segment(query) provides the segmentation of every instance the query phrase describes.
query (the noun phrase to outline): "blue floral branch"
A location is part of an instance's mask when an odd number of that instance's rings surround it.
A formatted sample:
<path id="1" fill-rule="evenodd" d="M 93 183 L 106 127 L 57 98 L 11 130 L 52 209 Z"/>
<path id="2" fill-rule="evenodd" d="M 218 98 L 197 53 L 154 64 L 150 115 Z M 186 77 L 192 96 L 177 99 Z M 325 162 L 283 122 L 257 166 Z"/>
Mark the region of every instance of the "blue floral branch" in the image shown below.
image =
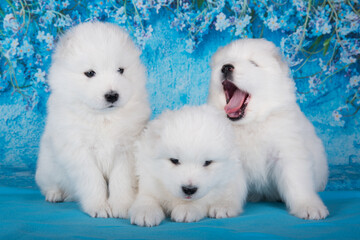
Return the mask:
<path id="1" fill-rule="evenodd" d="M 160 10 L 170 13 L 169 25 L 176 31 L 185 33 L 183 49 L 191 55 L 210 31 L 227 32 L 232 38 L 271 37 L 273 33 L 281 36 L 280 47 L 284 57 L 291 67 L 293 75 L 299 86 L 298 93 L 299 101 L 307 101 L 305 96 L 320 96 L 327 93 L 328 80 L 340 74 L 349 79 L 345 92 L 344 105 L 334 109 L 333 115 L 336 123 L 343 125 L 345 117 L 354 115 L 346 113 L 347 109 L 355 109 L 355 115 L 359 110 L 359 70 L 358 65 L 360 50 L 360 16 L 359 3 L 346 0 L 339 1 L 325 0 L 321 1 L 313 0 L 304 1 L 246 0 L 241 1 L 225 0 L 126 0 L 122 1 L 112 0 L 97 0 L 89 2 L 77 0 L 28 2 L 23 0 L 7 0 L 0 4 L 0 12 L 2 27 L 0 27 L 0 45 L 2 57 L 0 61 L 1 74 L 0 91 L 12 89 L 29 99 L 30 109 L 37 104 L 37 92 L 49 90 L 46 81 L 46 70 L 50 60 L 50 54 L 59 33 L 80 22 L 101 20 L 110 21 L 127 28 L 139 46 L 145 49 L 147 40 L 152 37 L 152 19 L 158 15 Z M 308 73 L 307 69 L 312 69 L 314 73 Z"/>

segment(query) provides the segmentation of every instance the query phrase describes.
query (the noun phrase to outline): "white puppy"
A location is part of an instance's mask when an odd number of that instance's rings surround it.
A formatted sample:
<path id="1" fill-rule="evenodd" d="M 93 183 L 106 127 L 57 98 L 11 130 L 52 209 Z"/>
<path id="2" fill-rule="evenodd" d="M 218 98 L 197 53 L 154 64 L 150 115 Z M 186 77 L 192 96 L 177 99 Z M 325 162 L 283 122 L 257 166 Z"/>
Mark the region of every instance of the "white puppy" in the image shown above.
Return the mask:
<path id="1" fill-rule="evenodd" d="M 143 226 L 156 226 L 165 218 L 165 214 L 171 215 L 172 220 L 179 222 L 190 222 L 197 221 L 207 216 L 217 218 L 234 217 L 241 213 L 243 204 L 247 193 L 245 180 L 240 163 L 237 158 L 233 132 L 230 123 L 222 117 L 221 112 L 209 106 L 200 106 L 196 107 L 185 107 L 177 111 L 167 111 L 158 118 L 150 122 L 138 144 L 137 163 L 137 171 L 139 175 L 139 192 L 135 202 L 130 211 L 131 223 Z"/>
<path id="2" fill-rule="evenodd" d="M 136 182 L 134 168 L 135 164 L 132 153 L 134 141 L 144 127 L 149 117 L 150 111 L 145 86 L 146 77 L 145 70 L 139 58 L 140 53 L 131 40 L 127 33 L 117 26 L 109 23 L 85 23 L 75 27 L 62 36 L 53 57 L 48 80 L 52 91 L 48 101 L 48 115 L 44 133 L 41 140 L 40 150 L 36 174 L 36 181 L 47 201 L 56 202 L 70 199 L 79 201 L 84 211 L 93 217 L 127 217 L 127 212 L 135 197 L 134 186 Z"/>
<path id="3" fill-rule="evenodd" d="M 223 110 L 225 116 L 232 121 L 237 137 L 236 142 L 248 181 L 249 195 L 249 200 L 256 201 L 263 199 L 272 200 L 283 200 L 289 209 L 291 214 L 304 219 L 322 219 L 328 215 L 328 211 L 316 192 L 321 191 L 325 188 L 328 176 L 328 168 L 323 146 L 321 141 L 316 135 L 314 128 L 301 111 L 296 102 L 294 81 L 289 77 L 288 66 L 282 61 L 277 49 L 274 44 L 262 39 L 248 39 L 235 41 L 221 49 L 212 58 L 212 77 L 210 86 L 209 103 L 219 109 Z"/>

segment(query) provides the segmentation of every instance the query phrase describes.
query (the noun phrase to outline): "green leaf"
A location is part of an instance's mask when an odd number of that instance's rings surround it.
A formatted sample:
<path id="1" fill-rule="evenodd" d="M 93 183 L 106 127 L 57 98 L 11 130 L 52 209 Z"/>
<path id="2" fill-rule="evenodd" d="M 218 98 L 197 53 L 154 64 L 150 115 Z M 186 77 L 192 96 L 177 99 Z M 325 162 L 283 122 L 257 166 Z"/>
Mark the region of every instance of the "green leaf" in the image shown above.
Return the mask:
<path id="1" fill-rule="evenodd" d="M 1 8 L 0 6 L 0 15 L 3 17 L 5 17 L 5 13 L 4 12 Z"/>
<path id="2" fill-rule="evenodd" d="M 16 11 L 16 9 L 12 3 L 12 1 L 10 0 L 6 0 L 6 1 L 13 10 Z"/>
<path id="3" fill-rule="evenodd" d="M 324 57 L 327 52 L 330 45 L 331 37 L 329 38 L 328 39 L 324 41 L 323 45 L 324 49 L 323 53 Z"/>
<path id="4" fill-rule="evenodd" d="M 309 52 L 311 52 L 315 50 L 321 41 L 323 37 L 323 35 L 320 35 L 320 36 L 316 38 L 316 39 L 308 49 Z"/>
<path id="5" fill-rule="evenodd" d="M 205 0 L 197 0 L 197 7 L 200 9 L 202 6 Z"/>

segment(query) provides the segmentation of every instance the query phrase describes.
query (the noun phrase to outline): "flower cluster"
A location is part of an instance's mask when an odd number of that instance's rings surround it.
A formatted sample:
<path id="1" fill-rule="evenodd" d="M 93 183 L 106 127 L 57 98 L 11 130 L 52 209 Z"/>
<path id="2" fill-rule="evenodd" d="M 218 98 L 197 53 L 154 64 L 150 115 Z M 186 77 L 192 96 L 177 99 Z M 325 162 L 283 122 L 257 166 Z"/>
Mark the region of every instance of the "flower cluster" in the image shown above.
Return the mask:
<path id="1" fill-rule="evenodd" d="M 50 59 L 50 54 L 58 35 L 68 28 L 81 22 L 98 20 L 113 22 L 128 29 L 136 42 L 141 48 L 145 47 L 148 40 L 153 36 L 152 20 L 165 11 L 169 14 L 168 24 L 184 38 L 183 49 L 191 55 L 202 42 L 205 35 L 216 32 L 226 32 L 234 38 L 252 38 L 265 37 L 269 39 L 278 39 L 277 44 L 289 65 L 297 84 L 299 101 L 306 102 L 309 96 L 320 96 L 327 93 L 330 80 L 336 75 L 341 74 L 349 79 L 344 98 L 344 105 L 334 109 L 333 120 L 338 123 L 343 123 L 345 117 L 355 115 L 359 110 L 359 70 L 357 66 L 360 53 L 360 17 L 358 0 L 351 1 L 341 0 L 336 1 L 328 0 L 321 1 L 313 0 L 306 1 L 290 0 L 264 0 L 260 1 L 250 0 L 235 1 L 231 0 L 104 0 L 87 1 L 58 0 L 25 2 L 21 0 L 0 2 L 1 28 L 2 37 L 0 43 L 1 54 L 0 67 L 1 71 L 0 91 L 12 89 L 22 94 L 31 109 L 36 104 L 39 91 L 49 91 L 46 81 L 46 72 Z"/>
<path id="2" fill-rule="evenodd" d="M 152 29 L 151 25 L 146 25 L 145 20 L 149 20 L 149 8 L 143 6 L 140 1 L 133 3 L 130 1 L 125 1 L 120 4 L 113 0 L 103 0 L 93 1 L 88 3 L 79 1 L 59 1 L 55 0 L 49 1 L 42 0 L 29 3 L 19 0 L 14 1 L 7 1 L 0 3 L 0 15 L 4 16 L 1 20 L 2 26 L 1 32 L 4 37 L 0 39 L 1 58 L 0 63 L 1 76 L 0 85 L 0 92 L 11 89 L 19 93 L 27 103 L 27 108 L 32 109 L 38 104 L 40 92 L 48 92 L 49 88 L 46 81 L 46 70 L 49 68 L 51 52 L 60 33 L 62 33 L 68 28 L 81 22 L 90 21 L 102 20 L 116 23 L 126 28 L 130 28 L 130 32 L 134 37 L 140 47 L 144 47 L 147 39 L 151 38 Z"/>

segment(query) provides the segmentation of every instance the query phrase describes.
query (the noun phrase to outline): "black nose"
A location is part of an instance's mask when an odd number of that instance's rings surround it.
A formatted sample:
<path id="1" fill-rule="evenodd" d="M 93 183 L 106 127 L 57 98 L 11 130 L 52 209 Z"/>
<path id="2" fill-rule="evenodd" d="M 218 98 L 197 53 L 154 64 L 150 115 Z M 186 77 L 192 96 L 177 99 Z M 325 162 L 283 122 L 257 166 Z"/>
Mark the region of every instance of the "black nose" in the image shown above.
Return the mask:
<path id="1" fill-rule="evenodd" d="M 118 93 L 114 91 L 109 91 L 111 92 L 106 93 L 104 96 L 107 102 L 112 103 L 116 102 L 119 98 L 119 94 Z"/>
<path id="2" fill-rule="evenodd" d="M 187 195 L 192 195 L 196 192 L 198 188 L 190 185 L 186 185 L 188 186 L 182 186 L 182 191 Z"/>
<path id="3" fill-rule="evenodd" d="M 224 64 L 221 70 L 222 73 L 226 75 L 233 72 L 234 68 L 234 66 L 230 64 L 226 64 L 225 66 Z"/>

